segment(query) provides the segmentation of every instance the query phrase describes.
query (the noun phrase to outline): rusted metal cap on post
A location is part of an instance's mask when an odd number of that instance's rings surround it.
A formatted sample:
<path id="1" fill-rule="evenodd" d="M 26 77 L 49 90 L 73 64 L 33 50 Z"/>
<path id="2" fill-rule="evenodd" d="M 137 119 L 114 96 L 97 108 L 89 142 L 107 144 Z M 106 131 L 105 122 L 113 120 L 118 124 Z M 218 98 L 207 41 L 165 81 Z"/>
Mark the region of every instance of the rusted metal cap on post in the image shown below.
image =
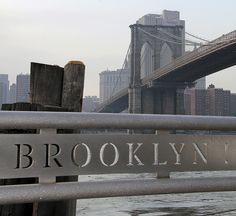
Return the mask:
<path id="1" fill-rule="evenodd" d="M 80 65 L 86 66 L 85 65 L 82 61 L 74 60 L 72 60 L 68 62 L 65 66 L 69 64 Z"/>

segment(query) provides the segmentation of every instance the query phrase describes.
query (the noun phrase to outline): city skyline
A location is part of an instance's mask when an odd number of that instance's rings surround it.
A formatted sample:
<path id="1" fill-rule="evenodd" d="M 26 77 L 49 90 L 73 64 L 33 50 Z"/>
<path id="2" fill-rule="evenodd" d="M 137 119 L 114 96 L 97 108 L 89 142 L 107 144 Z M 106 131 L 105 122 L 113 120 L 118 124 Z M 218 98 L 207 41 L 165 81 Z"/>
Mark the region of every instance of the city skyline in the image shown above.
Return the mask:
<path id="1" fill-rule="evenodd" d="M 11 104 L 20 102 L 29 102 L 30 79 L 30 75 L 28 74 L 21 74 L 23 73 L 16 75 L 16 83 L 12 83 L 10 86 L 9 83 L 8 74 L 0 74 L 0 109 L 2 109 L 2 105 L 5 104 Z"/>
<path id="2" fill-rule="evenodd" d="M 222 1 L 218 1 L 217 4 L 212 0 L 206 2 L 201 0 L 196 3 L 181 0 L 177 2 L 173 1 L 141 0 L 137 3 L 137 1 L 131 0 L 115 2 L 114 0 L 91 0 L 80 2 L 71 0 L 58 2 L 53 0 L 49 2 L 35 1 L 33 3 L 28 0 L 21 0 L 17 1 L 9 0 L 3 0 L 0 4 L 0 25 L 2 29 L 0 36 L 0 41 L 2 49 L 0 66 L 1 72 L 9 74 L 9 78 L 11 83 L 15 82 L 16 75 L 22 72 L 29 73 L 30 67 L 30 62 L 41 62 L 47 64 L 55 64 L 63 66 L 70 60 L 81 60 L 86 64 L 85 87 L 84 96 L 89 95 L 99 95 L 99 73 L 107 69 L 114 70 L 121 68 L 130 40 L 130 32 L 129 25 L 135 23 L 139 18 L 148 13 L 161 13 L 164 9 L 171 10 L 176 10 L 180 12 L 180 16 L 186 23 L 186 31 L 209 40 L 211 40 L 231 31 L 235 30 L 234 20 L 236 20 L 234 9 L 236 5 L 235 1 L 229 0 L 227 5 Z M 236 92 L 234 85 L 233 79 L 236 68 L 234 67 L 207 77 L 207 84 L 213 83 L 220 88 L 229 89 L 233 92 Z"/>

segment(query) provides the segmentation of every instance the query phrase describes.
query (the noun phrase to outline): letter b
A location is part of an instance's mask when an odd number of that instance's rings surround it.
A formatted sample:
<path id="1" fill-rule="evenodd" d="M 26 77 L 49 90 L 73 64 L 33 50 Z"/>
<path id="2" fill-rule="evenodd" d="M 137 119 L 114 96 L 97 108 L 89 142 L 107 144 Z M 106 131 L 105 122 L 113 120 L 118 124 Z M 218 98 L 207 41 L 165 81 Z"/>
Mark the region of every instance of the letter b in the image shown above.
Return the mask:
<path id="1" fill-rule="evenodd" d="M 28 144 L 15 144 L 15 145 L 17 148 L 17 156 L 16 158 L 17 164 L 15 169 L 19 169 L 20 168 L 24 169 L 28 168 L 32 166 L 34 162 L 33 158 L 30 156 L 33 151 L 33 148 Z M 22 166 L 22 159 L 25 158 L 28 162 L 29 163 L 24 166 Z M 25 147 L 26 147 L 28 151 L 26 154 L 23 154 L 22 152 L 22 148 Z"/>

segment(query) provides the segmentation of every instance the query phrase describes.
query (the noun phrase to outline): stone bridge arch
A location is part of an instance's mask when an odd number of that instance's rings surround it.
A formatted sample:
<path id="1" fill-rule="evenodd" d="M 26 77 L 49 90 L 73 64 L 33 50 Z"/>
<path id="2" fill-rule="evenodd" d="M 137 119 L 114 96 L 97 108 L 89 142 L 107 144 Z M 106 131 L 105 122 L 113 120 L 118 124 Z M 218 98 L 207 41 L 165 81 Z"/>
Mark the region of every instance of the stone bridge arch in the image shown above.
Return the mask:
<path id="1" fill-rule="evenodd" d="M 130 49 L 131 57 L 131 85 L 136 85 L 140 83 L 141 73 L 141 54 L 142 48 L 146 43 L 152 48 L 153 52 L 153 70 L 160 68 L 161 50 L 164 45 L 168 46 L 173 53 L 172 57 L 174 59 L 182 55 L 183 55 L 183 45 L 180 40 L 176 39 L 182 37 L 183 26 L 169 26 L 147 25 L 135 24 L 130 26 L 131 30 L 131 51 Z M 172 37 L 173 34 L 176 38 Z"/>
<path id="2" fill-rule="evenodd" d="M 170 46 L 166 43 L 164 43 L 161 48 L 160 55 L 160 67 L 162 67 L 168 64 L 172 61 L 173 61 L 174 57 L 173 56 L 173 52 Z"/>
<path id="3" fill-rule="evenodd" d="M 141 49 L 141 54 L 140 52 L 141 58 L 140 62 L 141 72 L 141 79 L 152 73 L 154 70 L 154 49 L 152 47 L 150 42 L 148 41 L 144 43 Z"/>
<path id="4" fill-rule="evenodd" d="M 152 65 L 153 71 L 161 67 L 165 62 L 161 57 L 162 52 L 163 54 L 162 48 L 166 46 L 171 53 L 171 58 L 174 59 L 183 55 L 184 50 L 183 47 L 183 43 L 178 38 L 183 38 L 183 26 L 175 26 L 151 25 L 147 25 L 135 24 L 130 26 L 131 30 L 131 47 L 130 51 L 131 57 L 131 69 L 129 91 L 129 113 L 142 113 L 142 106 L 141 79 L 146 75 L 150 73 L 150 71 L 144 71 L 143 67 L 141 68 L 142 57 L 143 51 L 143 47 L 148 46 L 152 49 L 152 53 L 153 57 L 150 61 Z"/>

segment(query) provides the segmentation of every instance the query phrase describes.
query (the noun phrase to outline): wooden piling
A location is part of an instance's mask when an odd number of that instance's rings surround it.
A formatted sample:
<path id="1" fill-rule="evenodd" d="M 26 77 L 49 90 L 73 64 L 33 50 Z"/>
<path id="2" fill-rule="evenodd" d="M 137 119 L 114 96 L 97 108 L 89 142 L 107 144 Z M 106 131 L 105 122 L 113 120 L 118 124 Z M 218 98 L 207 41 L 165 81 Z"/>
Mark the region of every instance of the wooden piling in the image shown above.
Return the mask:
<path id="1" fill-rule="evenodd" d="M 82 108 L 83 93 L 84 83 L 85 65 L 80 61 L 70 61 L 69 63 L 65 65 L 64 70 L 63 86 L 62 97 L 62 107 L 66 108 L 71 111 L 74 112 L 81 112 Z"/>
<path id="2" fill-rule="evenodd" d="M 61 106 L 61 99 L 63 79 L 64 69 L 61 67 L 54 65 L 49 65 L 38 63 L 33 63 L 35 62 L 31 63 L 30 84 L 30 102 L 34 104 L 48 105 L 57 106 Z"/>
<path id="3" fill-rule="evenodd" d="M 62 111 L 81 112 L 82 108 L 82 104 L 84 81 L 84 75 L 85 65 L 79 61 L 71 61 L 66 65 L 64 69 L 58 66 L 35 63 L 31 63 L 30 92 L 30 103 L 2 104 L 2 110 L 34 111 L 51 111 L 58 112 Z M 76 200 L 65 200 L 67 201 L 47 202 L 37 202 L 29 204 L 5 205 L 0 207 L 0 216 L 8 216 L 6 215 L 16 216 L 76 216 Z M 29 179 L 5 180 L 0 181 L 0 184 L 19 184 L 23 181 L 26 183 L 30 183 L 37 182 L 37 179 L 33 178 Z M 58 177 L 57 182 L 78 181 L 78 176 L 72 176 L 70 177 Z M 36 133 L 36 130 L 21 130 L 20 133 Z M 61 130 L 59 131 L 64 133 L 71 132 L 74 130 Z"/>

